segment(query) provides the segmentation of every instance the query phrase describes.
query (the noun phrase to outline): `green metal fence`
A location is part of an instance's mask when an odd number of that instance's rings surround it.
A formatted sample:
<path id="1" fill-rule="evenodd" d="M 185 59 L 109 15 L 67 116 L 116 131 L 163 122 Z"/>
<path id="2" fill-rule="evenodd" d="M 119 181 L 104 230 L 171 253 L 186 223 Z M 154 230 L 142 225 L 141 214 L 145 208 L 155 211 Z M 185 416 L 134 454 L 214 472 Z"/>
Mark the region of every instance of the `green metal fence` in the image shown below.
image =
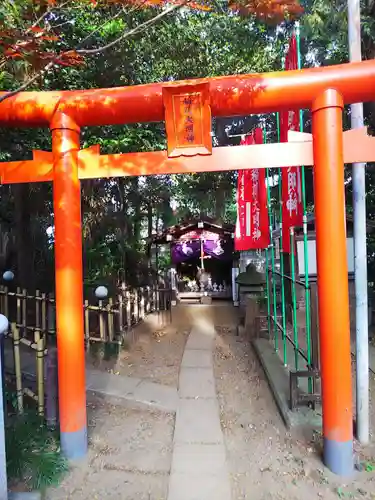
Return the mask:
<path id="1" fill-rule="evenodd" d="M 306 276 L 300 279 L 297 273 L 296 256 L 293 251 L 289 254 L 280 253 L 280 258 L 276 256 L 277 239 L 281 239 L 281 231 L 272 231 L 272 242 L 266 250 L 266 285 L 268 333 L 275 350 L 279 355 L 283 363 L 297 378 L 297 383 L 299 377 L 306 377 L 306 370 L 312 373 L 307 378 L 306 392 L 312 394 L 316 392 L 314 388 L 314 377 L 319 375 L 317 296 L 316 282 L 310 284 Z M 292 249 L 295 244 L 295 230 L 291 228 L 290 236 Z M 288 261 L 289 273 L 284 272 Z M 306 251 L 305 261 L 309 259 Z"/>

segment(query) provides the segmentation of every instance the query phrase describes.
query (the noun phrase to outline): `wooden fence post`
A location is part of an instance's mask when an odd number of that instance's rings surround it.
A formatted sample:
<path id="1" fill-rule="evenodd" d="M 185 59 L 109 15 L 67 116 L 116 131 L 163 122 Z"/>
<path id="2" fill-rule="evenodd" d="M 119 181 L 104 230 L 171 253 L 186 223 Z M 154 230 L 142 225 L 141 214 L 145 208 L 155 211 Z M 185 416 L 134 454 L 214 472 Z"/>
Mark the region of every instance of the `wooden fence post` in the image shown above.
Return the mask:
<path id="1" fill-rule="evenodd" d="M 27 336 L 27 291 L 28 290 L 24 289 L 22 291 L 22 325 L 23 329 L 22 334 L 23 337 Z"/>
<path id="2" fill-rule="evenodd" d="M 43 335 L 47 336 L 47 307 L 46 294 L 44 293 L 42 294 L 42 298 L 41 317 L 41 329 L 43 333 Z"/>
<path id="3" fill-rule="evenodd" d="M 40 330 L 40 292 L 41 291 L 37 290 L 35 292 L 35 329 Z"/>
<path id="4" fill-rule="evenodd" d="M 156 286 L 156 310 L 159 311 L 160 309 L 160 291 L 157 285 Z"/>
<path id="5" fill-rule="evenodd" d="M 22 323 L 22 312 L 21 293 L 21 288 L 19 287 L 17 287 L 16 294 L 16 324 L 17 328 L 20 328 Z"/>
<path id="6" fill-rule="evenodd" d="M 109 297 L 108 306 L 107 304 L 108 320 L 108 341 L 113 343 L 114 339 L 114 326 L 113 307 L 113 299 Z"/>
<path id="7" fill-rule="evenodd" d="M 4 309 L 6 317 L 9 318 L 9 291 L 8 287 L 5 287 L 5 302 Z"/>
<path id="8" fill-rule="evenodd" d="M 50 293 L 48 298 L 47 317 L 47 323 L 48 333 L 53 334 L 56 332 L 56 328 L 55 307 L 55 301 L 54 294 Z"/>
<path id="9" fill-rule="evenodd" d="M 47 425 L 51 428 L 55 428 L 58 423 L 58 382 L 57 375 L 58 371 L 57 364 L 57 347 L 50 347 L 48 351 L 46 359 L 46 421 Z"/>
<path id="10" fill-rule="evenodd" d="M 123 311 L 124 306 L 123 299 L 123 295 L 119 293 L 118 297 L 119 317 L 119 330 L 122 340 L 124 328 L 124 309 Z"/>
<path id="11" fill-rule="evenodd" d="M 157 294 L 156 290 L 156 286 L 153 286 L 152 289 L 152 312 L 156 312 L 157 310 L 156 304 L 157 304 L 156 294 Z"/>
<path id="12" fill-rule="evenodd" d="M 84 327 L 85 335 L 86 349 L 89 349 L 90 345 L 90 318 L 89 301 L 85 299 L 84 306 Z"/>
<path id="13" fill-rule="evenodd" d="M 34 341 L 36 345 L 36 373 L 37 391 L 38 413 L 40 415 L 44 415 L 44 353 L 45 347 L 43 338 L 40 334 L 40 329 L 34 331 Z"/>
<path id="14" fill-rule="evenodd" d="M 126 293 L 126 310 L 127 328 L 129 332 L 132 325 L 132 308 L 130 292 L 128 290 Z"/>
<path id="15" fill-rule="evenodd" d="M 141 295 L 140 304 L 140 316 L 142 320 L 145 318 L 145 288 L 141 288 L 140 291 Z"/>
<path id="16" fill-rule="evenodd" d="M 20 334 L 19 327 L 13 325 L 12 329 L 13 347 L 14 360 L 14 364 L 16 383 L 16 389 L 17 405 L 18 413 L 21 414 L 23 413 L 23 399 L 22 376 L 21 366 L 20 351 Z"/>
<path id="17" fill-rule="evenodd" d="M 134 297 L 134 311 L 135 323 L 138 324 L 139 320 L 139 300 L 138 289 L 134 289 L 133 291 Z"/>
<path id="18" fill-rule="evenodd" d="M 150 293 L 150 288 L 148 285 L 146 288 L 146 297 L 147 295 L 146 304 L 146 313 L 149 314 L 151 310 Z"/>
<path id="19" fill-rule="evenodd" d="M 105 321 L 103 313 L 104 308 L 103 307 L 103 301 L 101 300 L 100 299 L 98 303 L 99 311 L 99 332 L 101 341 L 103 341 L 104 342 L 106 338 L 106 328 Z"/>
<path id="20" fill-rule="evenodd" d="M 8 287 L 4 286 L 1 287 L 2 297 L 2 306 L 1 304 L 2 310 L 2 314 L 5 315 L 9 320 L 9 291 Z"/>

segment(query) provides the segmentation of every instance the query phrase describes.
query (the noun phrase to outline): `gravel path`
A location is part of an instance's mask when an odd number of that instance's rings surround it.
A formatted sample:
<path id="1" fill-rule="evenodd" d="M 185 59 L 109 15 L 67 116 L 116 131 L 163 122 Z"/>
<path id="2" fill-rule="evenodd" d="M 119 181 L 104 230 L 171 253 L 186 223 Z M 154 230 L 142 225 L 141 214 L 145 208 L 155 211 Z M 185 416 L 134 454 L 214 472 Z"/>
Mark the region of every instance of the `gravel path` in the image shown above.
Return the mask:
<path id="1" fill-rule="evenodd" d="M 147 411 L 123 408 L 114 400 L 110 403 L 96 396 L 90 395 L 88 404 L 89 416 L 89 435 L 90 443 L 88 456 L 84 463 L 77 464 L 58 488 L 49 491 L 45 500 L 94 500 L 98 499 L 123 500 L 166 500 L 171 463 L 172 443 L 175 415 L 152 411 Z"/>
<path id="2" fill-rule="evenodd" d="M 87 364 L 96 369 L 107 371 L 127 376 L 141 378 L 164 385 L 177 387 L 178 383 L 178 378 L 181 361 L 184 349 L 189 332 L 189 328 L 185 328 L 177 329 L 169 325 L 162 327 L 145 322 L 134 329 L 134 342 L 130 345 L 128 349 L 122 349 L 118 355 L 113 355 L 106 359 L 103 347 L 97 346 L 95 354 L 88 355 Z"/>
<path id="3" fill-rule="evenodd" d="M 261 368 L 248 341 L 235 335 L 235 329 L 218 325 L 213 359 L 216 388 L 231 486 L 232 500 L 265 500 L 269 499 L 290 500 L 315 500 L 321 498 L 328 500 L 343 498 L 375 500 L 375 445 L 366 449 L 355 446 L 362 469 L 351 481 L 342 481 L 328 472 L 323 466 L 319 456 L 321 434 L 305 430 L 289 433 L 280 418 Z M 167 500 L 171 466 L 175 415 L 154 411 L 125 408 L 116 400 L 107 401 L 89 394 L 89 422 L 90 448 L 87 460 L 72 470 L 60 487 L 48 493 L 46 500 L 91 500 L 100 499 L 123 500 Z M 139 334 L 137 341 L 129 352 L 123 351 L 115 363 L 99 361 L 102 370 L 117 370 L 126 375 L 139 376 L 160 383 L 177 386 L 181 360 L 190 328 L 196 326 L 205 329 L 208 324 L 225 325 L 233 324 L 232 309 L 226 319 L 225 308 L 209 308 L 205 314 L 204 309 L 187 307 L 178 311 L 177 332 L 171 328 L 162 331 L 152 329 Z M 375 402 L 375 381 L 371 380 L 371 400 Z M 375 428 L 375 413 L 372 408 L 372 428 Z M 191 390 L 204 390 L 202 384 L 197 387 L 192 385 Z"/>
<path id="4" fill-rule="evenodd" d="M 368 471 L 358 472 L 352 481 L 341 481 L 324 468 L 319 456 L 320 446 L 320 434 L 301 430 L 297 433 L 290 433 L 285 429 L 273 400 L 263 373 L 249 343 L 244 338 L 236 337 L 231 329 L 218 327 L 214 363 L 217 389 L 221 411 L 221 421 L 224 433 L 232 485 L 232 500 L 248 499 L 255 500 L 277 499 L 290 500 L 311 500 L 321 498 L 328 500 L 340 498 L 365 499 L 375 499 L 375 463 L 375 448 L 362 449 L 356 446 L 359 458 Z M 372 394 L 375 395 L 375 386 L 372 380 Z"/>

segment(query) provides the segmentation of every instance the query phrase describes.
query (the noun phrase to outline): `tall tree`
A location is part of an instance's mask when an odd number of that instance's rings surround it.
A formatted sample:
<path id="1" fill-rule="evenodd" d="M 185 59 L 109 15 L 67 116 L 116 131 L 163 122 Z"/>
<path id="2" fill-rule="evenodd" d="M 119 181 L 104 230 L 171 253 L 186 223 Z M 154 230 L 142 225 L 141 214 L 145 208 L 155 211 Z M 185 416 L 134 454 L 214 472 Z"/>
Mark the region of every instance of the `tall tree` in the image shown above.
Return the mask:
<path id="1" fill-rule="evenodd" d="M 232 13 L 255 16 L 261 19 L 275 21 L 300 14 L 302 10 L 297 0 L 237 0 L 219 4 L 216 0 L 76 0 L 20 0 L 5 0 L 0 7 L 0 20 L 4 26 L 0 46 L 0 67 L 5 68 L 10 64 L 15 72 L 19 67 L 22 72 L 22 84 L 12 91 L 0 97 L 0 101 L 19 91 L 39 82 L 42 76 L 51 72 L 58 66 L 73 66 L 81 64 L 85 57 L 95 56 L 114 48 L 124 41 L 145 31 L 178 10 L 192 9 L 205 12 L 222 12 L 228 15 Z M 90 29 L 83 38 L 76 38 L 69 43 L 61 34 L 66 25 L 74 25 L 76 21 L 82 18 L 90 19 Z M 104 29 L 112 38 L 104 43 L 98 36 Z M 94 28 L 92 21 L 93 17 L 100 17 L 100 24 Z M 22 64 L 14 65 L 14 61 Z M 143 15 L 134 16 L 135 13 Z"/>
<path id="2" fill-rule="evenodd" d="M 177 9 L 164 15 L 162 23 L 149 23 L 144 31 L 131 31 L 166 11 L 167 7 L 145 10 L 136 5 L 102 2 L 93 7 L 89 2 L 54 2 L 28 17 L 26 7 L 30 2 L 19 0 L 17 16 L 11 17 L 11 28 L 37 39 L 40 56 L 33 58 L 35 46 L 25 44 L 19 56 L 7 51 L 4 45 L 0 83 L 10 89 L 17 89 L 40 72 L 38 78 L 32 82 L 32 88 L 51 89 L 67 89 L 124 85 L 235 73 L 266 71 L 279 67 L 281 41 L 274 26 L 260 21 L 251 15 L 244 16 L 230 14 L 229 7 L 225 5 L 212 10 Z M 82 183 L 84 235 L 85 241 L 84 251 L 86 276 L 92 281 L 111 275 L 115 276 L 118 269 L 125 266 L 129 273 L 144 261 L 142 238 L 150 232 L 146 221 L 154 222 L 151 231 L 155 230 L 155 220 L 162 219 L 164 225 L 172 224 L 171 199 L 181 199 L 181 214 L 185 205 L 195 214 L 198 206 L 214 217 L 227 219 L 228 207 L 233 205 L 234 175 L 228 174 L 179 177 L 179 185 L 173 183 L 167 175 L 141 181 L 128 179 L 98 180 Z M 83 147 L 99 143 L 103 153 L 165 149 L 165 135 L 164 124 L 136 124 L 128 127 L 108 127 L 84 129 L 82 133 Z M 23 252 L 36 253 L 52 265 L 50 241 L 45 233 L 46 223 L 53 226 L 50 186 L 47 191 L 49 201 L 42 214 L 33 210 L 42 187 L 34 186 L 32 190 L 28 186 L 29 212 L 30 223 L 20 225 L 26 218 L 23 213 L 24 204 L 16 204 L 20 214 L 16 227 L 14 217 L 11 224 L 17 235 L 30 230 L 29 240 L 33 242 L 33 250 L 24 245 L 18 247 L 18 265 L 27 269 L 28 256 L 19 254 Z M 44 135 L 30 131 L 30 140 L 20 148 L 16 158 L 26 158 L 27 152 L 34 148 L 50 149 Z M 86 50 L 96 52 L 83 60 L 83 53 L 73 59 L 73 65 L 68 61 L 58 60 L 59 67 L 46 69 L 53 58 L 77 48 L 81 42 Z M 16 159 L 9 142 L 8 132 L 0 137 L 0 150 L 6 158 Z M 44 237 L 39 240 L 34 237 L 40 220 L 44 222 Z M 18 131 L 11 131 L 15 144 L 20 144 Z M 37 22 L 39 29 L 29 32 L 30 22 Z M 52 268 L 36 274 L 53 276 Z M 235 120 L 235 128 L 244 121 Z M 47 59 L 42 58 L 44 51 L 49 53 Z M 221 144 L 228 140 L 225 132 Z M 23 272 L 16 272 L 16 276 L 23 277 Z M 108 46 L 108 51 L 96 50 Z M 8 201 L 14 205 L 14 195 Z M 131 38 L 122 34 L 132 32 Z M 12 50 L 20 48 L 13 45 Z"/>

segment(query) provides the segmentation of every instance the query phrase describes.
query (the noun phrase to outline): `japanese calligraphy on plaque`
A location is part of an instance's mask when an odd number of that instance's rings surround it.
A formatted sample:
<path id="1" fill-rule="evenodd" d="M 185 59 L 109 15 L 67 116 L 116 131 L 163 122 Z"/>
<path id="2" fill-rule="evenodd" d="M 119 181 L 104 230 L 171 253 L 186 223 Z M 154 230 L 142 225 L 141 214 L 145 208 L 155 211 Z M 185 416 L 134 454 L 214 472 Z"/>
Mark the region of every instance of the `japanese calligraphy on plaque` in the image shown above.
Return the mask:
<path id="1" fill-rule="evenodd" d="M 168 145 L 168 157 L 204 155 L 212 155 L 211 123 L 211 112 L 209 102 L 209 83 L 202 83 L 196 85 L 174 86 L 169 86 L 163 87 L 163 99 L 165 111 L 165 121 Z"/>

